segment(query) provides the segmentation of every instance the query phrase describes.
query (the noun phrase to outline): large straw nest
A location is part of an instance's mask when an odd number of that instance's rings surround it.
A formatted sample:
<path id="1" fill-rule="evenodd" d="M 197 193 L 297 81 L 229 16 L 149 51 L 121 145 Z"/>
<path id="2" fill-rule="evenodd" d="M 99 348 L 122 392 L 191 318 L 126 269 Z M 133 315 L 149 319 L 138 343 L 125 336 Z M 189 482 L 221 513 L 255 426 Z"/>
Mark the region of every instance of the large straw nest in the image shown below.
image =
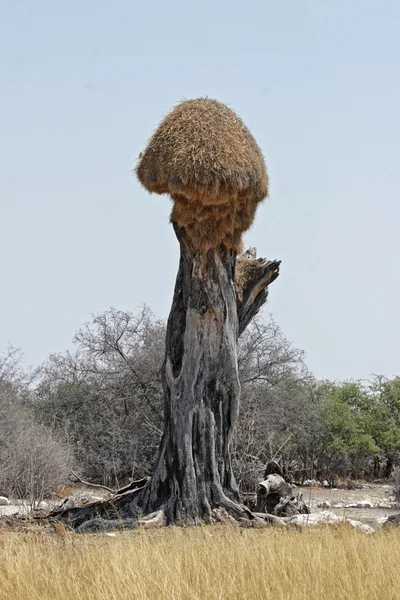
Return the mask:
<path id="1" fill-rule="evenodd" d="M 223 103 L 206 98 L 185 101 L 176 106 L 161 123 L 140 158 L 136 171 L 141 184 L 150 191 L 158 194 L 169 193 L 174 201 L 171 221 L 186 229 L 195 248 L 205 250 L 218 247 L 221 243 L 239 252 L 241 245 L 241 234 L 252 225 L 258 203 L 264 199 L 268 192 L 268 178 L 263 155 L 254 138 L 239 117 Z"/>

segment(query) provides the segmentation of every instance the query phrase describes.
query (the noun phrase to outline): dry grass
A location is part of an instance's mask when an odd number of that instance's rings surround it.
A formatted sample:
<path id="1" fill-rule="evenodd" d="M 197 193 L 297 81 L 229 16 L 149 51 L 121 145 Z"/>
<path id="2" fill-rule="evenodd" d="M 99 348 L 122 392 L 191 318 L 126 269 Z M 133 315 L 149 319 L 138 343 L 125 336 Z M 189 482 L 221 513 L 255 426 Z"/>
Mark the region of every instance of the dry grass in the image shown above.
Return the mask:
<path id="1" fill-rule="evenodd" d="M 255 273 L 260 267 L 260 262 L 257 260 L 250 259 L 243 257 L 239 257 L 236 264 L 235 281 L 236 292 L 238 300 L 241 301 L 243 300 L 243 296 L 244 290 L 249 280 L 253 279 Z"/>
<path id="2" fill-rule="evenodd" d="M 153 531 L 139 531 L 121 534 L 114 538 L 103 536 L 59 536 L 7 533 L 0 534 L 0 600 L 93 600 L 130 599 L 151 600 L 238 599 L 309 600 L 396 600 L 400 598 L 400 539 L 397 531 L 367 535 L 351 530 L 347 526 L 320 529 L 312 528 L 302 532 L 271 529 L 267 530 L 250 530 L 233 527 L 211 526 L 191 529 L 171 528 Z"/>

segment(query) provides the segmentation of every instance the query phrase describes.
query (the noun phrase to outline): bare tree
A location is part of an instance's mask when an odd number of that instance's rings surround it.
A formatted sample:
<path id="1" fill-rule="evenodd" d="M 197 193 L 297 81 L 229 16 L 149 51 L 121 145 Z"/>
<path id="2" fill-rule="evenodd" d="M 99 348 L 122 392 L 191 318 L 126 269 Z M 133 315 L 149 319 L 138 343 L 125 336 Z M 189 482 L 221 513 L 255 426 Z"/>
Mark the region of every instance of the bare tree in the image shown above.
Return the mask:
<path id="1" fill-rule="evenodd" d="M 11 383 L 15 385 L 20 382 L 23 377 L 22 361 L 23 355 L 21 350 L 11 345 L 10 344 L 5 352 L 0 352 L 0 382 L 4 382 Z"/>
<path id="2" fill-rule="evenodd" d="M 235 469 L 241 489 L 250 492 L 256 492 L 258 482 L 263 475 L 266 463 L 278 459 L 288 468 L 294 456 L 298 457 L 299 433 L 306 430 L 311 419 L 309 407 L 308 382 L 310 382 L 310 375 L 304 362 L 304 354 L 290 343 L 271 317 L 265 321 L 256 317 L 239 341 L 238 361 L 241 385 L 241 412 L 234 440 L 233 452 Z"/>
<path id="3" fill-rule="evenodd" d="M 73 446 L 77 462 L 76 467 L 85 477 L 118 488 L 127 478 L 149 475 L 154 464 L 157 448 L 162 431 L 162 387 L 160 374 L 164 350 L 165 324 L 155 319 L 148 307 L 144 306 L 135 314 L 117 310 L 112 308 L 93 317 L 92 321 L 83 326 L 74 337 L 74 351 L 52 356 L 42 367 L 35 395 L 35 405 L 40 419 L 47 425 L 56 428 L 61 437 L 67 438 Z"/>

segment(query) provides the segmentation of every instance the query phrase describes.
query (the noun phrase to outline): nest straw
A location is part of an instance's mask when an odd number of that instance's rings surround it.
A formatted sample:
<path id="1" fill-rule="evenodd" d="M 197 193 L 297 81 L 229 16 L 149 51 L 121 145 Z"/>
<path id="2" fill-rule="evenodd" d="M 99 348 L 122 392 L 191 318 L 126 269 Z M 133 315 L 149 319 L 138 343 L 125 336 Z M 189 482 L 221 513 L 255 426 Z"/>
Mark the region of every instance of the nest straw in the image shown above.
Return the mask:
<path id="1" fill-rule="evenodd" d="M 224 104 L 207 98 L 199 98 L 181 102 L 168 114 L 158 127 L 140 158 L 136 170 L 140 182 L 150 192 L 161 194 L 169 193 L 174 202 L 170 220 L 186 230 L 194 247 L 200 250 L 217 249 L 221 244 L 240 252 L 242 233 L 250 227 L 254 219 L 257 206 L 268 194 L 268 177 L 263 155 L 253 136 L 238 116 Z"/>

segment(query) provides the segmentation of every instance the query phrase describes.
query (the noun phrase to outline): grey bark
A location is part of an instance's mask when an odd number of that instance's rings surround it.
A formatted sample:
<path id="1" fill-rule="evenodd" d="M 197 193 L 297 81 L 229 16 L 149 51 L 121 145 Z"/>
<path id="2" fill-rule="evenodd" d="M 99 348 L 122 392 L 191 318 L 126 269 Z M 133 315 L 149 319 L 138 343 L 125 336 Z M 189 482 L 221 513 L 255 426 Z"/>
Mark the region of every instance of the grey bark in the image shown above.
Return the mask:
<path id="1" fill-rule="evenodd" d="M 165 404 L 164 413 L 164 431 L 157 465 L 153 476 L 143 493 L 141 504 L 144 513 L 160 509 L 164 510 L 168 522 L 194 523 L 211 520 L 213 508 L 222 507 L 238 518 L 242 514 L 238 490 L 232 470 L 229 447 L 233 431 L 238 417 L 240 388 L 237 363 L 238 318 L 234 282 L 236 257 L 234 252 L 223 247 L 203 254 L 192 251 L 183 229 L 175 229 L 181 245 L 181 255 L 173 302 L 167 328 L 166 351 L 163 374 Z"/>

